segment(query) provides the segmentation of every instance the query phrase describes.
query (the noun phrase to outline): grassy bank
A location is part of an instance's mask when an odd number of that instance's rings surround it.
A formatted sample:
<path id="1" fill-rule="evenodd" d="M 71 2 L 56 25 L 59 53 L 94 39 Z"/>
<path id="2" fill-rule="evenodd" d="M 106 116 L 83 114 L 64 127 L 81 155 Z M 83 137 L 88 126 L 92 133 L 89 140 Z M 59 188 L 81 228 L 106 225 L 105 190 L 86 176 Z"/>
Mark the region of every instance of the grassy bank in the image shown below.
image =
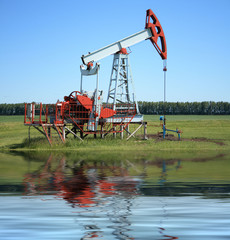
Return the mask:
<path id="1" fill-rule="evenodd" d="M 59 142 L 50 147 L 46 139 L 35 129 L 31 128 L 31 141 L 29 145 L 28 140 L 28 127 L 25 127 L 23 123 L 23 116 L 0 116 L 0 151 L 32 151 L 36 150 L 43 151 L 77 151 L 79 156 L 84 156 L 88 158 L 92 158 L 96 155 L 103 159 L 109 154 L 111 157 L 113 154 L 115 159 L 118 155 L 122 156 L 129 156 L 134 159 L 138 152 L 138 158 L 152 156 L 157 152 L 161 151 L 165 155 L 170 155 L 172 151 L 176 154 L 181 152 L 185 153 L 198 152 L 213 153 L 218 153 L 226 151 L 230 151 L 230 116 L 203 116 L 179 115 L 177 116 L 167 116 L 167 127 L 170 129 L 180 128 L 183 132 L 182 137 L 182 141 L 156 141 L 156 139 L 150 139 L 147 141 L 141 140 L 141 136 L 138 138 L 133 138 L 128 141 L 119 139 L 119 135 L 115 140 L 112 136 L 108 136 L 104 139 L 93 139 L 91 135 L 82 142 L 76 139 L 70 138 L 63 144 Z M 159 116 L 153 115 L 149 115 L 144 117 L 148 124 L 148 134 L 155 134 L 161 130 L 159 123 Z M 143 128 L 136 134 L 139 135 L 143 134 Z"/>

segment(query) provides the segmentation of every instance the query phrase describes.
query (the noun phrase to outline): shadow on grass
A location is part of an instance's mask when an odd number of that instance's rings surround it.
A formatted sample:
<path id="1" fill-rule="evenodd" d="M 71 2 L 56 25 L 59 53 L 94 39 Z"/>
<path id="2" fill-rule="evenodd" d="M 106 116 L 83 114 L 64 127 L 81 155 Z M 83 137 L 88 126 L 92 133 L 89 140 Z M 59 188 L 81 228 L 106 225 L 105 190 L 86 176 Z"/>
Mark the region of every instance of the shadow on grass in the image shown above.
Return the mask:
<path id="1" fill-rule="evenodd" d="M 45 148 L 49 147 L 49 145 L 45 139 L 40 137 L 36 137 L 38 138 L 29 139 L 31 140 L 27 139 L 24 139 L 24 141 L 20 143 L 11 144 L 6 146 L 5 148 L 10 150 L 25 149 L 34 149 L 42 147 L 46 147 Z"/>

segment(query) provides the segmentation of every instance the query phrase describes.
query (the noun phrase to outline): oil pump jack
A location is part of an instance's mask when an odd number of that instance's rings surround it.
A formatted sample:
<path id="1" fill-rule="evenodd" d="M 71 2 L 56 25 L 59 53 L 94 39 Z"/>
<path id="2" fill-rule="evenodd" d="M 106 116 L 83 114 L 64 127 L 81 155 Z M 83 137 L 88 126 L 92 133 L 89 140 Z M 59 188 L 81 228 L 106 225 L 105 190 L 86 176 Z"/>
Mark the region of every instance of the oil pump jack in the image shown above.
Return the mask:
<path id="1" fill-rule="evenodd" d="M 127 48 L 138 43 L 143 41 L 149 39 L 152 43 L 161 57 L 164 61 L 164 72 L 168 71 L 166 67 L 167 52 L 166 41 L 164 33 L 160 23 L 156 16 L 151 9 L 147 9 L 146 18 L 145 29 L 121 40 L 95 51 L 86 55 L 82 55 L 82 59 L 83 65 L 80 66 L 81 72 L 81 80 L 80 91 L 83 92 L 82 85 L 83 80 L 83 76 L 90 76 L 96 74 L 97 76 L 97 80 L 96 89 L 94 95 L 94 101 L 96 106 L 97 104 L 98 94 L 102 94 L 98 89 L 98 74 L 100 65 L 96 62 L 110 55 L 113 55 L 113 62 L 108 93 L 106 105 L 111 104 L 114 111 L 119 111 L 121 107 L 120 104 L 128 104 L 135 105 L 136 114 L 132 121 L 138 122 L 143 120 L 143 118 L 140 114 L 136 98 L 131 70 L 129 60 L 129 55 L 127 51 Z"/>
<path id="2" fill-rule="evenodd" d="M 54 106 L 49 105 L 43 106 L 40 102 L 39 106 L 34 103 L 25 105 L 25 125 L 33 126 L 45 135 L 50 144 L 52 143 L 51 129 L 55 129 L 61 139 L 64 143 L 66 135 L 70 133 L 81 140 L 89 134 L 101 134 L 103 137 L 110 133 L 119 133 L 123 134 L 124 129 L 129 135 L 128 140 L 141 126 L 148 127 L 143 122 L 143 116 L 140 114 L 135 94 L 134 87 L 129 60 L 129 55 L 127 48 L 145 40 L 149 39 L 162 59 L 163 63 L 164 78 L 166 79 L 166 71 L 167 49 L 165 36 L 161 25 L 158 19 L 151 9 L 147 9 L 146 16 L 145 29 L 121 40 L 81 57 L 83 63 L 80 67 L 81 74 L 80 91 L 73 91 L 69 96 L 65 96 L 63 102 L 57 102 Z M 99 91 L 99 74 L 100 64 L 96 62 L 110 55 L 114 55 L 108 93 L 106 103 L 103 102 L 103 91 Z M 83 90 L 83 78 L 87 77 L 96 75 L 96 87 L 95 91 L 91 92 Z M 128 129 L 129 123 L 136 123 L 141 125 L 132 133 Z M 80 131 L 80 137 L 76 134 Z"/>

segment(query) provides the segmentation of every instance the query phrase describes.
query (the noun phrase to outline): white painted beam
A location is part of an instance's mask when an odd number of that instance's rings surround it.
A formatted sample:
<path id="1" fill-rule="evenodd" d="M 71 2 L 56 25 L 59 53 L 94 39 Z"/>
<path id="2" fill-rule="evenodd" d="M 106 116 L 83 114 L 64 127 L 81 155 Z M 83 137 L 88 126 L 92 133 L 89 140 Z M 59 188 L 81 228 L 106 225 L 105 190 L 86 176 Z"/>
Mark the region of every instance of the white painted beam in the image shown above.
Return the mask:
<path id="1" fill-rule="evenodd" d="M 143 41 L 152 37 L 152 33 L 150 29 L 146 29 L 144 30 L 139 32 L 123 39 L 107 46 L 98 50 L 88 54 L 84 56 L 83 54 L 82 59 L 83 63 L 87 65 L 87 63 L 91 62 L 95 62 L 106 57 L 119 51 L 123 48 L 126 48 Z"/>

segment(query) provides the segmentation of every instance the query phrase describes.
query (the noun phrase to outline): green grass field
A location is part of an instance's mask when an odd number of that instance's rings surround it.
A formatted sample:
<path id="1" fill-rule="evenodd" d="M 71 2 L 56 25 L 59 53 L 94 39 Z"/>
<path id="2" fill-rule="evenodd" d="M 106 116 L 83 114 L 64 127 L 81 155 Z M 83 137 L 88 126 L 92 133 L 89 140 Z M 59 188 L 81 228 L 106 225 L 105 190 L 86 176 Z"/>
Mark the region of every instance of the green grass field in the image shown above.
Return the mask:
<path id="1" fill-rule="evenodd" d="M 183 116 L 179 115 L 177 116 L 167 116 L 167 127 L 170 129 L 181 129 L 183 132 L 181 141 L 156 141 L 155 139 L 143 140 L 139 138 L 132 138 L 127 142 L 125 138 L 121 140 L 118 135 L 117 138 L 113 140 L 112 136 L 108 136 L 104 139 L 100 139 L 86 138 L 82 143 L 78 139 L 68 138 L 65 144 L 58 142 L 52 146 L 50 146 L 44 136 L 39 133 L 36 129 L 31 128 L 31 141 L 28 145 L 28 127 L 24 126 L 23 121 L 23 116 L 0 116 L 0 151 L 51 151 L 76 152 L 78 156 L 84 159 L 95 158 L 96 154 L 101 160 L 109 157 L 115 159 L 119 156 L 123 158 L 128 158 L 132 159 L 139 158 L 151 158 L 155 156 L 163 155 L 165 157 L 170 157 L 172 153 L 176 156 L 181 154 L 196 155 L 208 154 L 212 155 L 224 152 L 230 152 L 230 116 L 193 116 L 189 115 Z M 149 115 L 144 117 L 147 122 L 148 120 L 148 134 L 155 134 L 161 130 L 159 123 L 159 116 Z M 198 141 L 193 141 L 194 138 L 205 138 L 208 140 Z M 143 134 L 143 129 L 140 129 L 137 135 Z M 219 142 L 223 144 L 216 144 Z"/>

